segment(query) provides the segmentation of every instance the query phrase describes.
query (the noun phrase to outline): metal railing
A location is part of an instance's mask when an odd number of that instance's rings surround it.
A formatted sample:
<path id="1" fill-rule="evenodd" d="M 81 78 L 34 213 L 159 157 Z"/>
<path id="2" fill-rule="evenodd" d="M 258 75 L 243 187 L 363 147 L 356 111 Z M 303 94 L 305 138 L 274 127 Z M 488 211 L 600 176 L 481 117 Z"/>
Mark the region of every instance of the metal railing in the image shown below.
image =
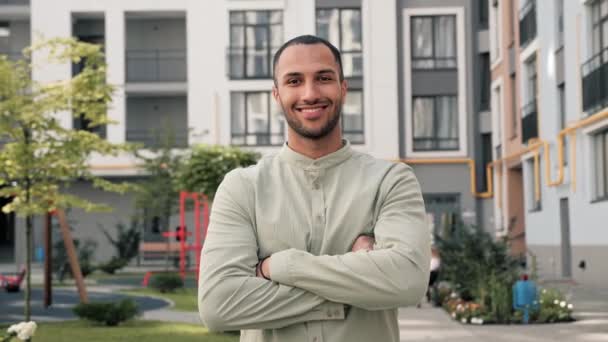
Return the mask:
<path id="1" fill-rule="evenodd" d="M 165 131 L 160 127 L 157 129 L 151 129 L 147 130 L 139 129 L 127 129 L 126 134 L 126 140 L 129 142 L 143 143 L 144 148 L 162 148 L 167 142 L 174 148 L 183 148 L 188 147 L 188 130 L 172 130 L 168 133 L 160 134 Z"/>
<path id="2" fill-rule="evenodd" d="M 446 137 L 414 137 L 414 151 L 444 151 L 459 150 L 459 139 L 456 137 L 444 138 Z"/>
<path id="3" fill-rule="evenodd" d="M 529 140 L 533 138 L 537 138 L 538 136 L 537 104 L 536 100 L 532 100 L 525 105 L 522 109 L 522 140 L 525 144 Z"/>
<path id="4" fill-rule="evenodd" d="M 130 50 L 126 51 L 126 78 L 127 82 L 183 82 L 187 80 L 187 71 L 186 50 L 172 50 L 151 49 L 147 50 Z"/>
<path id="5" fill-rule="evenodd" d="M 536 15 L 536 11 L 535 0 L 528 0 L 528 1 L 521 10 L 520 13 L 519 29 L 520 37 L 520 47 L 524 47 L 531 41 L 535 38 L 537 34 Z"/>
<path id="6" fill-rule="evenodd" d="M 28 0 L 0 0 L 0 5 L 30 5 L 30 1 Z"/>
<path id="7" fill-rule="evenodd" d="M 582 74 L 583 110 L 589 114 L 591 114 L 608 106 L 608 46 L 601 51 L 593 56 L 583 64 L 581 68 Z"/>

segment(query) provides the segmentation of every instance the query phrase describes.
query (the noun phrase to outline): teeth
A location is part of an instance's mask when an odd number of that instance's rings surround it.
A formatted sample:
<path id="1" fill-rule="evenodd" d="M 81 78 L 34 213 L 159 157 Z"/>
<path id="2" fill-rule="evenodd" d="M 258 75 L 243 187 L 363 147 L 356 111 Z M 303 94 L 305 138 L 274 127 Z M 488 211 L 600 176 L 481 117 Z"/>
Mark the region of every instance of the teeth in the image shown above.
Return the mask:
<path id="1" fill-rule="evenodd" d="M 315 112 L 320 110 L 322 108 L 312 108 L 310 109 L 301 109 L 301 111 L 306 112 Z"/>

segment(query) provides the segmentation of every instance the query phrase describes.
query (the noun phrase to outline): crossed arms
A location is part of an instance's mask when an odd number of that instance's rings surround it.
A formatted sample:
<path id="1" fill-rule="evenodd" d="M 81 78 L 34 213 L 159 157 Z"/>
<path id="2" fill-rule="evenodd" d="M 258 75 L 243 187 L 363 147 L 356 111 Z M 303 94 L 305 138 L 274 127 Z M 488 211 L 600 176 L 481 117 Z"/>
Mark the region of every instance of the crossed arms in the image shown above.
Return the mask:
<path id="1" fill-rule="evenodd" d="M 229 173 L 220 187 L 214 200 L 211 222 L 202 255 L 198 299 L 200 316 L 210 330 L 273 329 L 304 322 L 323 320 L 343 320 L 345 305 L 371 310 L 384 310 L 417 303 L 426 290 L 430 255 L 429 236 L 425 221 L 424 208 L 418 184 L 410 167 L 397 163 L 388 173 L 388 184 L 380 198 L 384 198 L 374 229 L 375 239 L 365 238 L 357 239 L 352 251 L 342 255 L 313 255 L 303 250 L 289 249 L 275 253 L 258 266 L 257 241 L 249 209 L 253 205 L 250 200 L 234 194 L 251 186 L 242 179 L 238 170 Z M 272 281 L 255 275 L 261 269 Z"/>

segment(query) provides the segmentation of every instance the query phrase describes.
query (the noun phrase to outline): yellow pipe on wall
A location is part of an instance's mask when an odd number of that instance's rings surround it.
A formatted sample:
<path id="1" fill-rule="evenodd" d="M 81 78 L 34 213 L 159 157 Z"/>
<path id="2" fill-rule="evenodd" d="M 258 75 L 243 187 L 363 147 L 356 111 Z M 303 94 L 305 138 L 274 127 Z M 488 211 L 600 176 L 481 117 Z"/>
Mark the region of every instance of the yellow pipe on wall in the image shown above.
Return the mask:
<path id="1" fill-rule="evenodd" d="M 575 153 L 576 149 L 575 150 L 576 140 L 576 134 L 572 134 L 571 137 L 571 159 L 570 163 L 571 171 L 571 181 L 572 191 L 576 193 L 576 157 Z"/>
<path id="2" fill-rule="evenodd" d="M 535 196 L 535 200 L 538 202 L 540 199 L 540 184 L 539 163 L 539 155 L 538 148 L 534 153 L 534 184 L 535 190 L 534 188 Z"/>

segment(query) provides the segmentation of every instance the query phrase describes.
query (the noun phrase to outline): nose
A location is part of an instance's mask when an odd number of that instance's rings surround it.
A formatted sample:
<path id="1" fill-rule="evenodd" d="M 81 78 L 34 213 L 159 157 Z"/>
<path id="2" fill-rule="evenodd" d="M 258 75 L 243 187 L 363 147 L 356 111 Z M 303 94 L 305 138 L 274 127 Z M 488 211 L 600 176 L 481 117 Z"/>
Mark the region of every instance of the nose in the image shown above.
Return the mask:
<path id="1" fill-rule="evenodd" d="M 316 83 L 314 82 L 307 82 L 304 87 L 302 96 L 301 100 L 309 104 L 315 103 L 319 100 L 320 94 L 320 92 Z"/>

